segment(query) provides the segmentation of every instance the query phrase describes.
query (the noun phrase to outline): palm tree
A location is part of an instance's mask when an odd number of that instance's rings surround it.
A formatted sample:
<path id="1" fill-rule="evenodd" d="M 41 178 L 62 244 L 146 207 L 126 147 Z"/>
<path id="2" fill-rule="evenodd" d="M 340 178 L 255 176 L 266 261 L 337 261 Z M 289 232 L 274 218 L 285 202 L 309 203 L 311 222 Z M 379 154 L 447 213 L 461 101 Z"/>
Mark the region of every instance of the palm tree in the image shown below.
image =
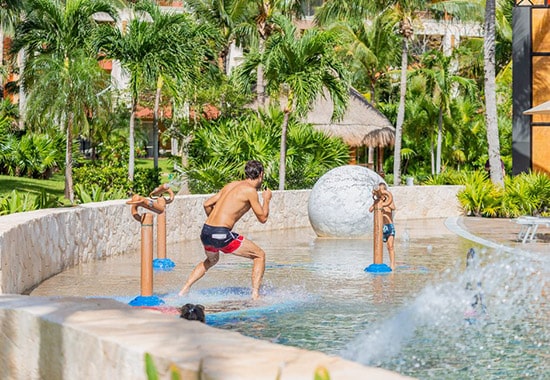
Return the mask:
<path id="1" fill-rule="evenodd" d="M 124 69 L 129 73 L 130 81 L 129 87 L 130 97 L 129 145 L 130 149 L 129 157 L 128 178 L 133 182 L 135 162 L 135 119 L 140 96 L 146 88 L 156 87 L 155 114 L 158 114 L 159 98 L 163 83 L 168 80 L 180 78 L 185 72 L 186 64 L 200 58 L 189 54 L 189 50 L 182 50 L 182 46 L 188 49 L 189 45 L 181 39 L 187 35 L 183 31 L 185 26 L 190 25 L 185 15 L 172 14 L 164 15 L 160 13 L 158 6 L 145 2 L 140 2 L 132 10 L 132 17 L 124 30 L 106 25 L 99 29 L 95 37 L 95 43 L 100 54 L 106 59 L 114 59 L 119 61 Z M 146 17 L 145 12 L 149 15 L 150 19 Z"/>
<path id="2" fill-rule="evenodd" d="M 158 134 L 158 121 L 161 93 L 164 86 L 168 86 L 171 93 L 176 93 L 183 83 L 189 83 L 195 81 L 200 74 L 199 69 L 201 68 L 204 56 L 204 51 L 207 44 L 206 38 L 212 35 L 208 27 L 196 25 L 187 14 L 162 12 L 159 7 L 149 2 L 143 2 L 136 5 L 136 9 L 149 15 L 152 23 L 158 32 L 165 34 L 158 39 L 171 42 L 170 48 L 159 50 L 159 59 L 166 63 L 157 67 L 155 88 L 156 86 L 153 114 L 153 146 L 154 168 L 158 168 L 159 139 Z"/>
<path id="3" fill-rule="evenodd" d="M 246 38 L 248 27 L 246 21 L 249 0 L 187 0 L 184 5 L 194 16 L 200 23 L 207 23 L 213 26 L 218 30 L 220 35 L 218 61 L 220 71 L 228 73 L 229 67 L 227 60 L 228 59 L 231 46 L 234 42 L 239 47 L 242 43 L 242 38 Z"/>
<path id="4" fill-rule="evenodd" d="M 368 89 L 370 96 L 370 103 L 377 104 L 377 89 L 379 81 L 389 72 L 391 67 L 399 63 L 399 56 L 397 47 L 399 38 L 394 32 L 394 23 L 391 12 L 386 10 L 373 16 L 370 22 L 363 20 L 356 23 L 347 21 L 333 23 L 329 28 L 342 34 L 343 44 L 340 53 L 345 61 L 349 62 L 350 70 L 353 74 L 352 82 L 354 87 Z"/>
<path id="5" fill-rule="evenodd" d="M 416 11 L 423 9 L 427 2 L 426 0 L 394 0 L 391 3 L 399 22 L 399 31 L 402 37 L 401 71 L 400 78 L 400 93 L 398 110 L 396 124 L 396 131 L 394 151 L 394 166 L 393 170 L 394 178 L 394 186 L 401 184 L 401 154 L 402 132 L 405 114 L 405 108 L 407 80 L 409 46 L 409 42 L 412 38 L 414 34 L 413 25 L 413 19 Z"/>
<path id="6" fill-rule="evenodd" d="M 503 173 L 501 167 L 500 148 L 496 96 L 495 51 L 495 0 L 486 0 L 484 24 L 484 62 L 485 84 L 485 108 L 487 135 L 491 181 L 496 185 L 504 188 L 504 182 Z"/>
<path id="7" fill-rule="evenodd" d="M 316 18 L 319 22 L 324 23 L 336 20 L 362 20 L 387 9 L 391 9 L 395 23 L 399 28 L 399 33 L 402 39 L 401 46 L 400 93 L 396 124 L 396 131 L 394 151 L 394 185 L 399 185 L 401 181 L 401 154 L 402 132 L 405 114 L 405 108 L 409 47 L 409 42 L 412 38 L 414 34 L 413 25 L 413 20 L 417 11 L 424 10 L 429 1 L 425 0 L 360 0 L 351 2 L 343 0 L 336 0 L 325 3 Z"/>
<path id="8" fill-rule="evenodd" d="M 455 74 L 451 71 L 452 67 L 452 56 L 445 56 L 442 52 L 436 51 L 429 51 L 423 57 L 421 61 L 423 66 L 415 71 L 412 75 L 421 75 L 426 82 L 426 94 L 431 94 L 431 100 L 438 109 L 437 124 L 438 124 L 437 133 L 435 174 L 440 174 L 441 170 L 441 156 L 443 133 L 443 120 L 444 116 L 451 116 L 451 105 L 452 99 L 459 95 L 461 90 L 467 95 L 473 96 L 475 89 L 475 82 L 471 80 Z"/>
<path id="9" fill-rule="evenodd" d="M 510 46 L 511 30 L 509 25 L 511 5 L 509 1 L 499 0 L 479 0 L 466 4 L 456 1 L 445 1 L 438 5 L 450 11 L 459 18 L 478 20 L 483 13 L 484 29 L 483 54 L 484 66 L 484 83 L 485 115 L 487 139 L 491 181 L 496 185 L 504 187 L 504 180 L 501 165 L 501 161 L 496 94 L 496 24 L 497 2 L 499 6 L 499 32 L 502 37 L 504 49 Z M 510 54 L 507 59 L 499 63 L 499 67 L 506 67 Z"/>
<path id="10" fill-rule="evenodd" d="M 244 28 L 239 32 L 246 33 L 246 39 L 250 45 L 257 48 L 261 55 L 264 50 L 265 42 L 272 34 L 276 27 L 274 18 L 281 15 L 294 19 L 301 19 L 303 15 L 302 0 L 254 0 L 249 2 L 250 10 L 248 16 L 252 30 Z M 265 107 L 267 99 L 265 95 L 263 65 L 257 65 L 256 87 L 257 103 Z"/>
<path id="11" fill-rule="evenodd" d="M 261 54 L 257 51 L 246 56 L 245 61 L 238 69 L 238 79 L 250 91 L 252 86 L 252 75 L 260 64 L 264 67 L 267 92 L 271 100 L 277 102 L 280 98 L 285 98 L 280 149 L 279 180 L 279 189 L 284 191 L 285 185 L 286 163 L 286 145 L 287 129 L 290 115 L 294 113 L 299 117 L 305 116 L 319 96 L 326 96 L 324 90 L 328 92 L 334 106 L 333 118 L 336 119 L 342 116 L 347 106 L 349 94 L 348 73 L 334 51 L 339 44 L 336 33 L 315 29 L 308 29 L 300 36 L 290 19 L 278 15 L 274 20 L 279 30 L 267 39 L 264 52 Z"/>
<path id="12" fill-rule="evenodd" d="M 117 12 L 108 2 L 97 0 L 68 0 L 64 2 L 53 0 L 27 0 L 28 10 L 23 20 L 17 27 L 11 51 L 16 53 L 24 49 L 26 66 L 23 75 L 23 82 L 29 94 L 29 119 L 43 120 L 47 117 L 60 124 L 66 134 L 65 197 L 73 203 L 74 197 L 72 178 L 72 143 L 74 128 L 80 123 L 85 123 L 85 114 L 98 105 L 97 93 L 98 85 L 102 85 L 101 74 L 97 62 L 91 63 L 95 56 L 90 48 L 90 36 L 97 25 L 92 16 L 99 12 L 105 12 L 115 19 Z"/>

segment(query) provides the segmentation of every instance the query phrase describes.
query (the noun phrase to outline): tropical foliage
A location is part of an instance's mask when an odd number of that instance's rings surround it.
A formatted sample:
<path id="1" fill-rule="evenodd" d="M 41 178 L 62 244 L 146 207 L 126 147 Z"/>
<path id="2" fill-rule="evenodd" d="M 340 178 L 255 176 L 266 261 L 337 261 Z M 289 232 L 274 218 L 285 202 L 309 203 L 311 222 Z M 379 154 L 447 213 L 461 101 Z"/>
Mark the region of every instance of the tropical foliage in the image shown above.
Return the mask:
<path id="1" fill-rule="evenodd" d="M 334 107 L 332 118 L 336 120 L 342 116 L 348 104 L 348 73 L 344 66 L 335 54 L 335 50 L 339 43 L 338 36 L 332 32 L 315 29 L 308 29 L 301 36 L 292 21 L 284 16 L 275 17 L 275 25 L 280 28 L 279 33 L 273 34 L 267 39 L 264 51 L 258 51 L 248 54 L 244 63 L 237 68 L 238 81 L 242 84 L 243 89 L 251 90 L 251 78 L 259 66 L 263 67 L 266 83 L 266 91 L 275 104 L 279 103 L 280 99 L 286 99 L 283 104 L 284 116 L 281 128 L 279 175 L 279 190 L 285 190 L 287 155 L 287 130 L 290 118 L 294 112 L 299 117 L 304 117 L 313 107 L 314 102 L 320 97 L 329 95 Z"/>
<path id="2" fill-rule="evenodd" d="M 152 1 L 113 2 L 85 0 L 6 0 L 0 12 L 2 33 L 14 36 L 9 53 L 23 57 L 24 66 L 12 66 L 15 60 L 1 60 L 0 73 L 10 81 L 5 93 L 25 93 L 21 116 L 17 105 L 5 99 L 0 105 L 0 173 L 45 179 L 64 169 L 65 197 L 71 201 L 96 200 L 147 191 L 159 180 L 158 172 L 142 173 L 134 169 L 135 159 L 151 151 L 157 168 L 159 142 L 172 142 L 174 161 L 188 177 L 192 192 L 212 192 L 240 174 L 244 161 L 251 158 L 263 160 L 269 172 L 268 181 L 270 188 L 308 188 L 328 169 L 348 162 L 347 150 L 340 140 L 330 139 L 299 123 L 320 95 L 333 101 L 335 120 L 344 112 L 350 85 L 363 94 L 397 127 L 394 154 L 385 154 L 383 166 L 389 182 L 400 184 L 403 177 L 415 177 L 415 183 L 470 183 L 462 196 L 466 207 L 471 214 L 507 216 L 522 213 L 546 213 L 546 201 L 530 191 L 535 186 L 544 195 L 544 180 L 527 179 L 533 174 L 504 179 L 490 178 L 504 189 L 496 190 L 486 184 L 485 162 L 502 159 L 509 174 L 512 166 L 511 35 L 512 2 L 506 0 L 476 1 L 379 0 L 327 1 L 315 13 L 316 25 L 304 31 L 296 27 L 304 12 L 300 1 L 186 0 L 184 12 L 174 13 Z M 482 38 L 461 37 L 456 45 L 444 50 L 444 44 L 417 33 L 414 28 L 425 18 L 484 22 L 487 34 Z M 122 71 L 121 82 L 113 81 L 103 67 L 114 58 Z M 137 118 L 138 107 L 152 110 L 152 125 Z M 240 66 L 231 70 L 235 45 L 245 54 Z M 115 21 L 98 23 L 93 18 L 99 12 Z M 266 98 L 284 111 L 269 110 Z M 76 200 L 73 193 L 73 165 L 75 173 Z M 16 83 L 13 78 L 19 69 L 22 78 Z M 122 14 L 115 6 L 127 7 Z"/>
<path id="3" fill-rule="evenodd" d="M 65 197 L 73 202 L 72 160 L 73 134 L 77 129 L 87 127 L 89 114 L 102 107 L 101 97 L 96 95 L 106 86 L 108 78 L 95 61 L 90 49 L 90 40 L 91 34 L 96 25 L 93 15 L 101 11 L 116 19 L 117 13 L 110 3 L 102 1 L 82 0 L 69 0 L 62 2 L 51 0 L 28 0 L 26 15 L 16 29 L 12 50 L 16 54 L 22 50 L 25 54 L 25 69 L 23 73 L 23 84 L 28 93 L 29 120 L 35 122 L 30 125 L 43 126 L 52 123 L 57 124 L 66 135 L 65 176 Z"/>
<path id="4" fill-rule="evenodd" d="M 28 192 L 22 192 L 14 190 L 6 196 L 0 198 L 0 215 L 4 215 L 21 212 L 31 211 L 39 209 L 58 207 L 60 204 L 57 197 L 49 194 L 43 189 L 39 194 L 35 195 Z"/>
<path id="5" fill-rule="evenodd" d="M 505 177 L 504 187 L 493 184 L 486 173 L 477 171 L 470 174 L 464 175 L 463 183 L 466 187 L 457 195 L 466 213 L 476 216 L 503 217 L 517 217 L 523 215 L 546 216 L 550 215 L 550 179 L 547 175 L 540 173 L 524 173 L 514 177 Z"/>
<path id="6" fill-rule="evenodd" d="M 256 159 L 262 162 L 265 166 L 267 187 L 277 188 L 279 175 L 279 146 L 282 132 L 280 126 L 285 114 L 274 107 L 268 112 L 246 113 L 237 119 L 223 119 L 215 123 L 206 121 L 196 133 L 190 145 L 190 159 L 186 174 L 189 179 L 192 192 L 209 193 L 217 191 L 230 180 L 242 179 L 244 164 L 247 160 Z M 299 123 L 291 119 L 288 130 L 287 173 L 287 188 L 292 189 L 311 188 L 317 179 L 323 174 L 334 167 L 346 164 L 349 156 L 348 148 L 341 140 L 327 137 L 321 133 L 313 130 L 311 126 Z"/>

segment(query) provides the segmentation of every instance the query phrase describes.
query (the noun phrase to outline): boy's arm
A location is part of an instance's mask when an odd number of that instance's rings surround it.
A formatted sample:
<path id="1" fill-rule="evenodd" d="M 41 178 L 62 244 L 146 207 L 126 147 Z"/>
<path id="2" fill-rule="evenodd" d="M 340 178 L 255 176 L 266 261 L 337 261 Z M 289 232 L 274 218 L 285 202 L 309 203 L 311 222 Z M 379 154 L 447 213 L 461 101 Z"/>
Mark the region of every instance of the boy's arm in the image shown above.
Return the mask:
<path id="1" fill-rule="evenodd" d="M 222 192 L 218 192 L 218 193 L 211 197 L 206 200 L 203 204 L 204 210 L 207 216 L 209 216 L 213 210 L 215 204 L 216 204 L 220 197 L 220 193 Z"/>
<path id="2" fill-rule="evenodd" d="M 250 191 L 248 198 L 252 209 L 257 218 L 260 223 L 266 223 L 269 215 L 269 209 L 270 211 L 269 205 L 272 195 L 271 190 L 268 189 L 262 192 L 263 206 L 259 201 L 258 193 L 254 190 Z"/>

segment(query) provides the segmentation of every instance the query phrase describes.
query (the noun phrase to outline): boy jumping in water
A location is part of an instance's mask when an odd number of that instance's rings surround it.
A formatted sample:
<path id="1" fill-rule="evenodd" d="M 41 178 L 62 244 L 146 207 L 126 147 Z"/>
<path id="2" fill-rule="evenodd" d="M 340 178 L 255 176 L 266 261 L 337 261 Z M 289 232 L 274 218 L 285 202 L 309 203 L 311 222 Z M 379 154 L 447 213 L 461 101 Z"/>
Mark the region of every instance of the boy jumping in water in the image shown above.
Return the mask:
<path id="1" fill-rule="evenodd" d="M 195 267 L 179 293 L 180 296 L 186 294 L 194 283 L 204 276 L 206 272 L 219 261 L 219 251 L 253 260 L 252 279 L 252 299 L 257 300 L 259 296 L 259 290 L 265 269 L 265 252 L 257 245 L 232 230 L 234 225 L 251 208 L 258 220 L 262 224 L 267 221 L 269 214 L 269 204 L 272 197 L 272 191 L 267 189 L 262 192 L 263 205 L 259 200 L 258 193 L 264 177 L 264 167 L 259 161 L 251 160 L 245 165 L 245 180 L 231 182 L 223 187 L 219 192 L 205 201 L 203 205 L 207 218 L 201 233 L 201 239 L 205 251 L 206 259 Z"/>

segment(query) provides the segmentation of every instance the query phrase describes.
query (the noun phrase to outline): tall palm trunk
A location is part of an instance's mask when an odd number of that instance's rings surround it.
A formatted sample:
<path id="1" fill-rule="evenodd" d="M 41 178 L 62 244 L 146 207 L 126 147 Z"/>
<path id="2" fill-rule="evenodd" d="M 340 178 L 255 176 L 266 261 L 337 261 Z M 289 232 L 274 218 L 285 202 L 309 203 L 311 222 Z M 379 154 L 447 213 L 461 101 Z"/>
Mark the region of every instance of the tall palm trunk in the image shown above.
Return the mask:
<path id="1" fill-rule="evenodd" d="M 163 84 L 163 80 L 161 76 L 159 76 L 157 81 L 157 85 L 154 105 L 153 120 L 153 147 L 154 165 L 155 170 L 158 168 L 159 150 L 159 140 L 158 119 L 159 109 L 160 97 Z"/>
<path id="2" fill-rule="evenodd" d="M 129 180 L 133 182 L 134 176 L 135 152 L 135 122 L 137 107 L 137 97 L 133 96 L 132 99 L 132 108 L 130 117 L 129 136 L 129 157 L 128 176 Z"/>
<path id="3" fill-rule="evenodd" d="M 486 124 L 490 171 L 490 177 L 493 184 L 500 186 L 504 186 L 504 181 L 500 158 L 500 149 L 498 125 L 496 97 L 495 62 L 495 0 L 486 0 L 485 19 L 484 58 L 485 88 Z"/>
<path id="4" fill-rule="evenodd" d="M 72 131 L 73 127 L 73 113 L 71 112 L 68 116 L 67 124 L 66 137 L 66 148 L 65 171 L 65 185 L 64 194 L 65 198 L 69 200 L 72 205 L 74 202 L 73 178 L 72 175 L 72 143 L 73 135 Z"/>
<path id="5" fill-rule="evenodd" d="M 430 156 L 431 170 L 431 174 L 434 175 L 435 175 L 435 159 L 433 135 L 431 133 L 430 136 Z"/>
<path id="6" fill-rule="evenodd" d="M 265 94 L 264 76 L 263 67 L 261 63 L 257 68 L 257 74 L 256 89 L 257 99 L 258 105 L 264 107 L 266 104 L 267 98 Z M 259 47 L 260 55 L 262 55 L 264 51 L 264 44 L 261 39 Z"/>
<path id="7" fill-rule="evenodd" d="M 397 186 L 401 184 L 401 174 L 400 170 L 401 162 L 401 154 L 402 130 L 404 121 L 405 111 L 406 90 L 407 80 L 408 52 L 408 37 L 404 36 L 403 37 L 401 67 L 400 90 L 400 97 L 396 124 L 396 128 L 394 152 L 394 166 L 393 170 L 394 174 L 394 185 Z"/>
<path id="8" fill-rule="evenodd" d="M 286 108 L 284 112 L 284 118 L 282 127 L 282 131 L 280 149 L 280 154 L 279 177 L 279 190 L 285 190 L 286 164 L 286 148 L 287 126 L 288 128 L 290 109 Z"/>
<path id="9" fill-rule="evenodd" d="M 192 139 L 192 135 L 186 135 L 182 140 L 182 146 L 180 151 L 182 168 L 187 170 L 189 163 L 189 145 Z M 185 172 L 182 175 L 182 182 L 179 192 L 178 190 L 178 195 L 186 195 L 190 194 L 189 183 L 188 178 Z"/>
<path id="10" fill-rule="evenodd" d="M 439 107 L 438 124 L 437 140 L 436 153 L 436 174 L 440 174 L 441 172 L 441 159 L 442 143 L 442 139 L 443 117 L 443 110 L 442 106 Z"/>

